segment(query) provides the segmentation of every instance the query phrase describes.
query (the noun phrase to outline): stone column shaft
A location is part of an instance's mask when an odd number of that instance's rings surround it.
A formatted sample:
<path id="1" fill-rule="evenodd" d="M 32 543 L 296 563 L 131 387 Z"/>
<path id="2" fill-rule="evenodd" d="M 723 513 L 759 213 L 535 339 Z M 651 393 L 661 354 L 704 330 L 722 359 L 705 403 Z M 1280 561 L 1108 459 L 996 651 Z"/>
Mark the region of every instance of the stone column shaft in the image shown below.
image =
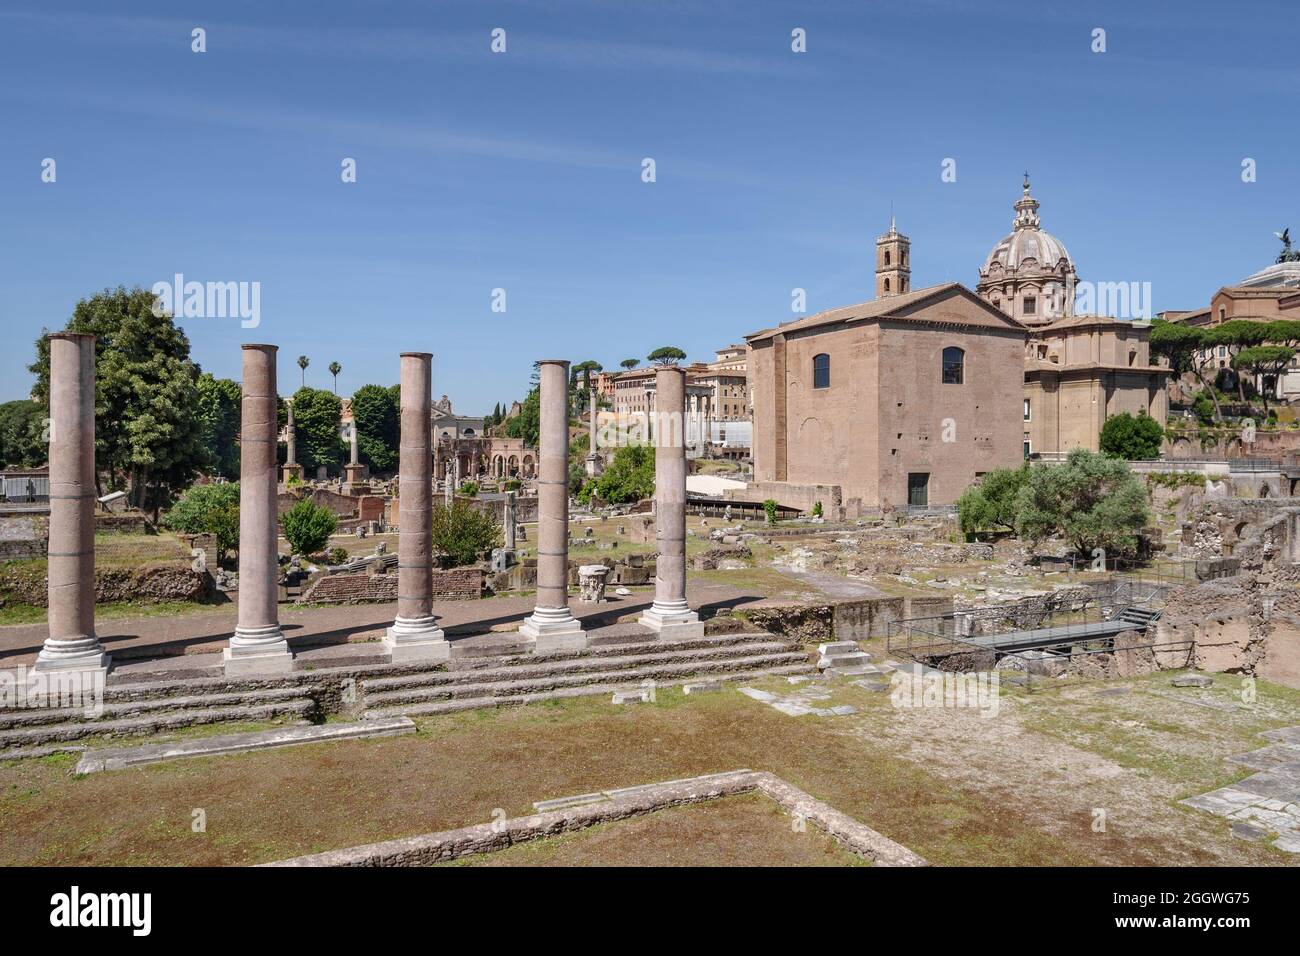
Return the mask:
<path id="1" fill-rule="evenodd" d="M 540 363 L 540 434 L 539 439 L 537 596 L 534 612 L 520 628 L 520 633 L 536 640 L 535 650 L 540 653 L 586 647 L 580 623 L 574 619 L 568 604 L 567 582 L 568 572 L 568 360 L 544 360 Z"/>
<path id="2" fill-rule="evenodd" d="M 50 505 L 48 553 L 48 635 L 35 663 L 35 671 L 106 671 L 110 661 L 96 637 L 94 625 L 95 579 L 94 531 L 96 491 L 95 482 L 95 337 L 88 334 L 65 332 L 50 335 L 50 414 L 49 453 Z"/>
<path id="3" fill-rule="evenodd" d="M 686 444 L 687 438 L 685 372 L 676 366 L 667 366 L 656 369 L 655 489 L 656 542 L 657 546 L 655 600 L 639 621 L 666 639 L 689 639 L 703 636 L 703 624 L 686 601 L 685 525 L 686 511 Z"/>
<path id="4" fill-rule="evenodd" d="M 227 675 L 288 673 L 293 669 L 292 656 L 278 622 L 278 565 L 277 462 L 278 430 L 276 345 L 243 345 L 242 350 L 241 448 L 239 577 L 237 627 L 223 656 Z"/>
<path id="5" fill-rule="evenodd" d="M 394 663 L 445 659 L 450 656 L 450 647 L 432 612 L 432 524 L 431 353 L 411 353 L 401 354 L 400 385 L 400 407 L 398 587 L 397 618 L 384 637 Z"/>
<path id="6" fill-rule="evenodd" d="M 512 551 L 516 550 L 516 495 L 514 491 L 507 491 L 504 498 L 503 515 L 504 546 L 506 550 Z"/>

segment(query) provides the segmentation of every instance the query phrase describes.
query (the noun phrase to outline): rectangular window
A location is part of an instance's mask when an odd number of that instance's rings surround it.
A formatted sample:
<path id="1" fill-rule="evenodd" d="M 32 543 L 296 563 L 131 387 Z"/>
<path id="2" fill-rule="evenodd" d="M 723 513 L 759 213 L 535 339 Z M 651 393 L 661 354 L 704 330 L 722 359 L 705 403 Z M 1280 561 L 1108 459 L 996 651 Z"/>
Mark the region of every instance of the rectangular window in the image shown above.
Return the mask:
<path id="1" fill-rule="evenodd" d="M 1031 421 L 1031 400 L 1027 398 L 1023 402 L 1023 421 Z"/>
<path id="2" fill-rule="evenodd" d="M 1036 315 L 1036 297 L 1026 296 L 1024 299 L 1024 315 Z"/>
<path id="3" fill-rule="evenodd" d="M 1023 442 L 1023 453 L 1024 459 L 1028 460 L 1031 455 L 1031 444 L 1030 440 L 1026 439 Z"/>

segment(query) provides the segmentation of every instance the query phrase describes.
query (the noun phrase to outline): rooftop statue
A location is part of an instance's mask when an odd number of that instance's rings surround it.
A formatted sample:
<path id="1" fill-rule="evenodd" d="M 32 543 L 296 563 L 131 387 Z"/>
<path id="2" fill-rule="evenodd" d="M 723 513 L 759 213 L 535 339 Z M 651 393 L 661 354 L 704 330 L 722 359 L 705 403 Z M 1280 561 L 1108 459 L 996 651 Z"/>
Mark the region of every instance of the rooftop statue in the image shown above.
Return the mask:
<path id="1" fill-rule="evenodd" d="M 1291 262 L 1300 262 L 1300 250 L 1296 250 L 1292 248 L 1292 242 L 1289 233 L 1289 228 L 1285 228 L 1281 233 L 1275 233 L 1275 235 L 1283 244 L 1283 249 L 1275 261 L 1278 263 Z"/>

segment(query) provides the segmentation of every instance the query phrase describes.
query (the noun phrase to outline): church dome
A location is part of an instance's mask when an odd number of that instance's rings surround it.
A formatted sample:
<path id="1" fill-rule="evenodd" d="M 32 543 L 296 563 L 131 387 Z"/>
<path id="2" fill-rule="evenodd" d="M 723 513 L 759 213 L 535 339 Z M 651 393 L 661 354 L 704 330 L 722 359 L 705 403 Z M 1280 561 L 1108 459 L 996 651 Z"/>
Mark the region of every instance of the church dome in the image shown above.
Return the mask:
<path id="1" fill-rule="evenodd" d="M 1068 269 L 1072 267 L 1072 261 L 1063 243 L 1051 234 L 1037 228 L 1027 227 L 1016 231 L 1002 239 L 990 252 L 981 271 L 987 275 L 995 263 L 1003 270 L 1020 270 L 1022 262 L 1032 259 L 1043 271 L 1054 271 L 1063 259 Z"/>
<path id="2" fill-rule="evenodd" d="M 981 271 L 981 276 L 986 276 L 997 267 L 1000 272 L 1016 271 L 1031 264 L 1026 260 L 1033 260 L 1032 270 L 1042 272 L 1074 271 L 1073 263 L 1065 246 L 1061 241 L 1041 228 L 1037 211 L 1040 204 L 1030 195 L 1028 178 L 1024 181 L 1022 198 L 1014 205 L 1017 215 L 1013 221 L 1013 232 L 998 242 L 989 253 Z M 1064 270 L 1059 269 L 1064 262 Z"/>
<path id="3" fill-rule="evenodd" d="M 1038 214 L 1039 202 L 1031 196 L 1029 180 L 1026 173 L 1022 196 L 1014 205 L 1013 232 L 1001 240 L 993 247 L 980 270 L 976 293 L 1024 325 L 1042 325 L 1072 313 L 1077 277 L 1076 269 L 1063 242 L 1042 229 Z"/>

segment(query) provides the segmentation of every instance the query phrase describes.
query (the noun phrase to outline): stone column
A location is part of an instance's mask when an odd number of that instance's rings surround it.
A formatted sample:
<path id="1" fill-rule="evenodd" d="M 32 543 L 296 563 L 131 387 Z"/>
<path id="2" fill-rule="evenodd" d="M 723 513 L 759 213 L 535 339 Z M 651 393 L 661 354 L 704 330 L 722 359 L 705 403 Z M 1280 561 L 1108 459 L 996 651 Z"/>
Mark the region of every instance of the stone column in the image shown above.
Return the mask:
<path id="1" fill-rule="evenodd" d="M 365 479 L 366 468 L 359 461 L 359 437 L 355 418 L 349 427 L 350 457 L 350 462 L 345 468 L 344 492 L 348 494 L 357 494 L 362 490 Z"/>
<path id="2" fill-rule="evenodd" d="M 702 448 L 702 453 L 704 457 L 710 457 L 709 453 L 712 443 L 712 427 L 714 411 L 714 401 L 712 393 L 704 397 L 704 438 Z"/>
<path id="3" fill-rule="evenodd" d="M 658 549 L 655 600 L 638 621 L 665 639 L 680 640 L 704 637 L 703 624 L 686 602 L 685 526 L 686 461 L 685 374 L 680 367 L 668 366 L 656 369 L 655 489 L 656 542 Z"/>
<path id="4" fill-rule="evenodd" d="M 432 528 L 431 367 L 432 355 L 428 353 L 401 353 L 400 408 L 399 498 L 401 503 L 398 551 L 398 598 L 396 619 L 384 638 L 393 662 L 445 660 L 450 656 L 450 647 L 432 612 Z"/>
<path id="5" fill-rule="evenodd" d="M 569 361 L 563 360 L 544 360 L 540 363 L 540 435 L 539 439 L 537 593 L 535 609 L 520 628 L 520 633 L 535 640 L 535 651 L 540 653 L 583 648 L 587 643 L 580 624 L 573 616 L 568 605 L 567 581 L 568 513 L 568 411 L 567 390 Z"/>
<path id="6" fill-rule="evenodd" d="M 291 477 L 301 480 L 303 476 L 303 467 L 296 462 L 296 431 L 293 407 L 293 401 L 291 400 L 286 403 L 287 416 L 286 435 L 286 462 L 283 468 L 283 481 L 287 486 Z"/>
<path id="7" fill-rule="evenodd" d="M 290 673 L 293 668 L 293 658 L 278 622 L 278 571 L 277 550 L 278 529 L 276 469 L 278 424 L 277 403 L 276 346 L 247 344 L 242 347 L 242 391 L 240 445 L 241 458 L 239 572 L 237 628 L 223 654 L 226 676 Z"/>
<path id="8" fill-rule="evenodd" d="M 507 491 L 504 498 L 503 515 L 504 548 L 510 552 L 516 550 L 516 493 L 512 491 Z"/>
<path id="9" fill-rule="evenodd" d="M 586 473 L 591 477 L 597 476 L 601 470 L 601 459 L 597 449 L 597 442 L 598 394 L 594 380 L 589 387 L 589 451 L 585 459 Z"/>
<path id="10" fill-rule="evenodd" d="M 50 433 L 49 448 L 50 509 L 48 549 L 48 634 L 34 667 L 37 672 L 90 671 L 105 675 L 110 662 L 97 638 L 94 627 L 95 577 L 94 543 L 95 477 L 95 337 L 89 334 L 66 332 L 50 334 Z"/>

